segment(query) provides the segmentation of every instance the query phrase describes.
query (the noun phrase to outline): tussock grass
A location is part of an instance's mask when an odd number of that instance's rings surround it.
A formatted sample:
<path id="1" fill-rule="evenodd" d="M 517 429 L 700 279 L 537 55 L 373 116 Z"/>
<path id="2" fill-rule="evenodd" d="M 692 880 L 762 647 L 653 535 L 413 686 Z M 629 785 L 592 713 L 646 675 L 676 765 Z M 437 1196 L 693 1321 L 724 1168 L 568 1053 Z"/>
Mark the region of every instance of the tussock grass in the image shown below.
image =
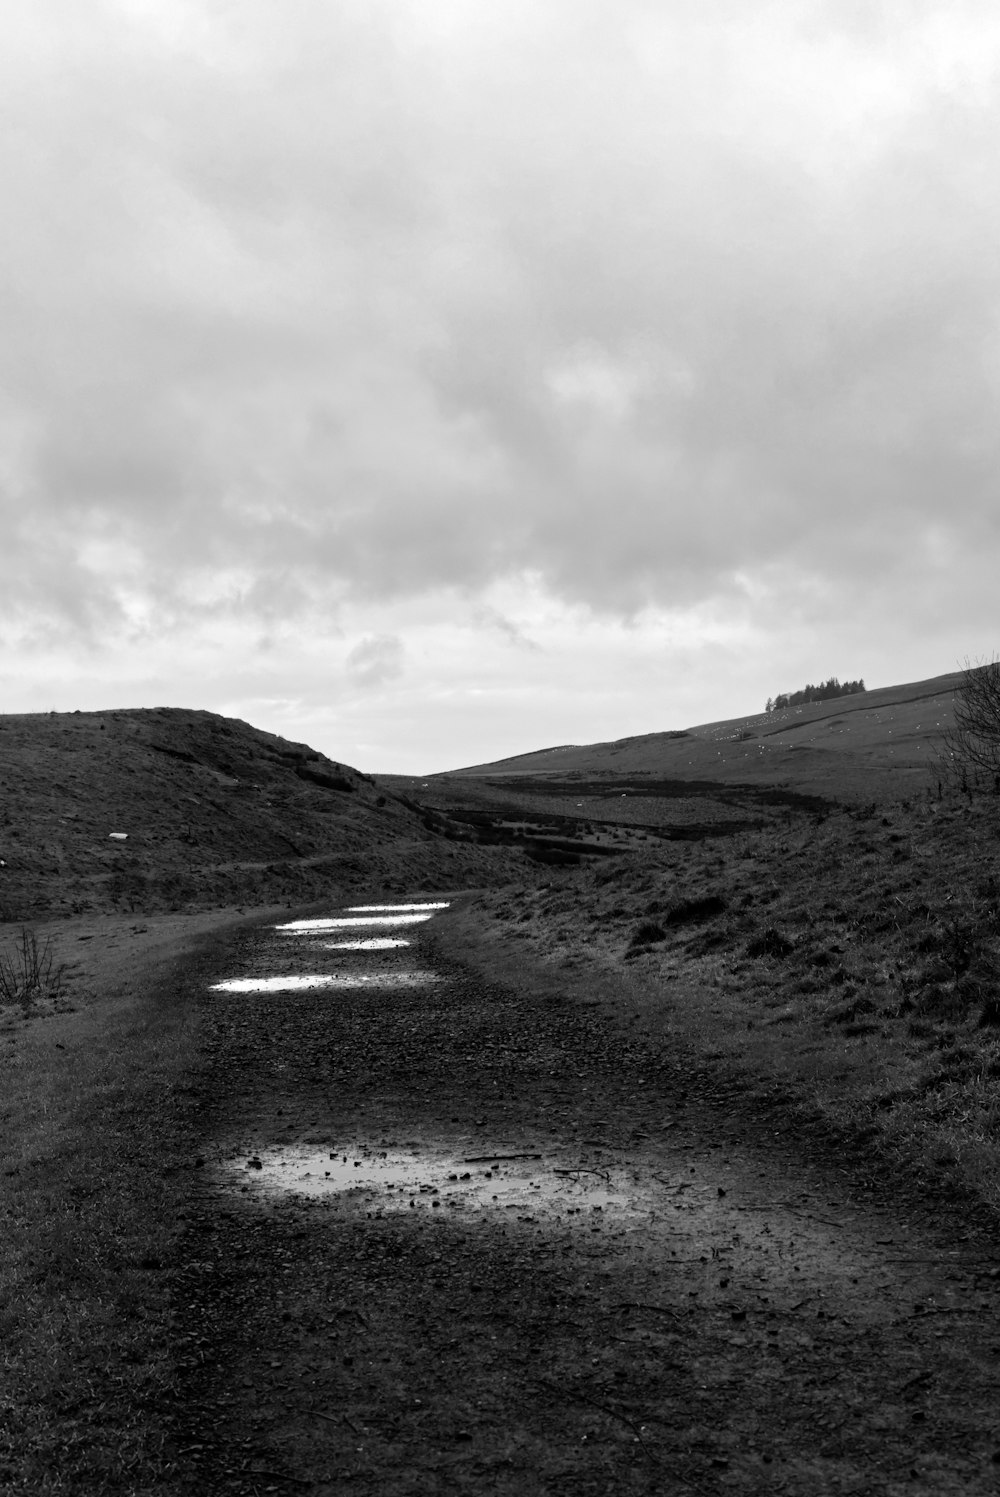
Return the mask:
<path id="1" fill-rule="evenodd" d="M 509 934 L 533 960 L 555 969 L 574 948 L 586 961 L 573 967 L 574 992 L 594 994 L 640 1016 L 652 1034 L 708 1055 L 764 1091 L 777 1084 L 835 1129 L 863 1140 L 866 1151 L 893 1171 L 903 1167 L 925 1182 L 973 1193 L 1000 1214 L 1000 804 L 984 796 L 971 806 L 945 802 L 848 809 L 823 817 L 789 816 L 781 827 L 648 850 L 616 865 L 565 875 L 542 894 L 525 888 L 481 897 L 484 907 L 510 921 Z M 697 920 L 670 921 L 669 910 L 701 911 Z"/>

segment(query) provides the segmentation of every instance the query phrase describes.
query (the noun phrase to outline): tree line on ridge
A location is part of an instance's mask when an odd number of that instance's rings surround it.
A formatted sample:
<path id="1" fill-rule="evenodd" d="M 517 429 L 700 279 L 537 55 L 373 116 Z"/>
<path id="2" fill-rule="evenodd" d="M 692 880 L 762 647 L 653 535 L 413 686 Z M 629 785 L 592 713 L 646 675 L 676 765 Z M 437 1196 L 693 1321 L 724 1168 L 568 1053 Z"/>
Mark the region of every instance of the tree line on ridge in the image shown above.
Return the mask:
<path id="1" fill-rule="evenodd" d="M 780 693 L 773 698 L 768 698 L 765 709 L 767 713 L 802 704 L 822 701 L 842 696 L 864 692 L 866 688 L 863 679 L 841 682 L 834 675 L 826 681 L 817 685 L 808 684 L 802 689 L 789 693 Z"/>

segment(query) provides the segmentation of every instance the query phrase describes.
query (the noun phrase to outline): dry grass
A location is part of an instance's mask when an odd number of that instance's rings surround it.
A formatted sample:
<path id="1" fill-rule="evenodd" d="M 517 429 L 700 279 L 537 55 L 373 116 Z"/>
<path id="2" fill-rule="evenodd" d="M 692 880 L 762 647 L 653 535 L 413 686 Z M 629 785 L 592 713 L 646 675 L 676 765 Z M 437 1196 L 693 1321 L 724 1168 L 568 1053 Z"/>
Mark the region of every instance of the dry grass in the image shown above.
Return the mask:
<path id="1" fill-rule="evenodd" d="M 545 889 L 512 887 L 481 898 L 471 920 L 489 914 L 495 946 L 521 950 L 556 973 L 571 973 L 575 991 L 605 998 L 660 1038 L 697 1051 L 763 1088 L 779 1087 L 836 1128 L 866 1140 L 871 1152 L 932 1182 L 969 1190 L 1000 1213 L 1000 805 L 986 797 L 973 804 L 930 804 L 792 818 L 781 828 L 664 848 L 552 878 Z"/>
<path id="2" fill-rule="evenodd" d="M 343 883 L 367 877 L 406 886 L 460 867 L 480 882 L 504 859 L 501 850 L 451 846 L 429 836 L 418 811 L 381 790 L 368 776 L 232 718 L 178 709 L 139 709 L 102 712 L 0 715 L 0 752 L 4 767 L 4 802 L 0 809 L 0 923 L 107 913 L 188 912 L 240 904 L 308 903 Z"/>
<path id="3" fill-rule="evenodd" d="M 9 1015 L 0 1039 L 4 1123 L 0 1148 L 3 1212 L 0 1290 L 3 1372 L 0 1411 L 0 1490 L 37 1494 L 172 1491 L 165 1427 L 171 1393 L 169 1266 L 180 1226 L 179 1208 L 191 1147 L 188 1089 L 200 1066 L 199 1016 L 202 987 L 191 939 L 205 919 L 150 930 L 151 952 L 139 955 L 140 940 L 114 921 L 89 927 L 95 943 L 71 970 L 60 1005 Z M 178 972 L 175 959 L 186 952 L 187 977 Z M 61 945 L 80 937 L 63 931 Z"/>
<path id="4" fill-rule="evenodd" d="M 604 743 L 546 749 L 460 771 L 461 776 L 490 776 L 491 782 L 515 785 L 518 777 L 535 776 L 564 780 L 572 775 L 638 778 L 644 776 L 736 784 L 779 785 L 839 798 L 897 797 L 922 791 L 953 726 L 953 699 L 964 673 L 954 674 L 872 690 L 860 694 L 746 717 L 693 726 L 682 732 L 650 733 Z"/>

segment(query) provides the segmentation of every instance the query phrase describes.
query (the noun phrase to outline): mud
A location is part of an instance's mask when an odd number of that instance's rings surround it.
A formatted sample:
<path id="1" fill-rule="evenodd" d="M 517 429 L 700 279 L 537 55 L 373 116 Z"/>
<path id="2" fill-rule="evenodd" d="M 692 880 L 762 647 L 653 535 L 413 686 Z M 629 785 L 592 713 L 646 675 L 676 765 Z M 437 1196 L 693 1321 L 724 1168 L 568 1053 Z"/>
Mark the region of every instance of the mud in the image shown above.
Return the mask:
<path id="1" fill-rule="evenodd" d="M 509 986 L 442 957 L 429 922 L 408 952 L 326 953 L 337 991 L 211 992 L 214 1062 L 204 1102 L 202 1157 L 175 1289 L 186 1393 L 177 1424 L 177 1460 L 191 1491 L 341 1493 L 992 1493 L 1000 1473 L 998 1258 L 991 1235 L 949 1203 L 911 1200 L 824 1136 L 810 1135 L 777 1098 L 740 1089 L 701 1059 L 631 1033 L 626 1021 L 576 1004 L 571 983 Z M 322 975 L 320 943 L 266 929 L 243 939 L 240 980 L 265 981 L 289 970 L 289 952 Z"/>

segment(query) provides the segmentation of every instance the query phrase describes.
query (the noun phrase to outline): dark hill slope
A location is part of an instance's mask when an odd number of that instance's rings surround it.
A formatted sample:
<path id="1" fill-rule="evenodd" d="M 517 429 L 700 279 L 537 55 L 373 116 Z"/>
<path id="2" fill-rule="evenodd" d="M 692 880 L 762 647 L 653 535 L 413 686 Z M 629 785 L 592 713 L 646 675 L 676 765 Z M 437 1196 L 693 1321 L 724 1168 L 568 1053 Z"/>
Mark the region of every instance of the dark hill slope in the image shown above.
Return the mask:
<path id="1" fill-rule="evenodd" d="M 839 797 L 906 796 L 927 787 L 929 768 L 940 751 L 942 734 L 953 724 L 953 694 L 963 675 L 958 673 L 746 717 L 699 725 L 686 730 L 646 734 L 592 745 L 563 745 L 452 772 L 464 776 L 626 776 L 647 775 L 684 780 L 777 785 L 807 793 Z"/>
<path id="2" fill-rule="evenodd" d="M 386 886 L 461 877 L 456 866 L 498 854 L 456 847 L 426 829 L 417 810 L 377 787 L 368 777 L 301 745 L 208 712 L 166 708 L 65 714 L 0 715 L 0 920 L 112 908 L 150 910 L 234 903 L 311 900 L 342 884 Z"/>

